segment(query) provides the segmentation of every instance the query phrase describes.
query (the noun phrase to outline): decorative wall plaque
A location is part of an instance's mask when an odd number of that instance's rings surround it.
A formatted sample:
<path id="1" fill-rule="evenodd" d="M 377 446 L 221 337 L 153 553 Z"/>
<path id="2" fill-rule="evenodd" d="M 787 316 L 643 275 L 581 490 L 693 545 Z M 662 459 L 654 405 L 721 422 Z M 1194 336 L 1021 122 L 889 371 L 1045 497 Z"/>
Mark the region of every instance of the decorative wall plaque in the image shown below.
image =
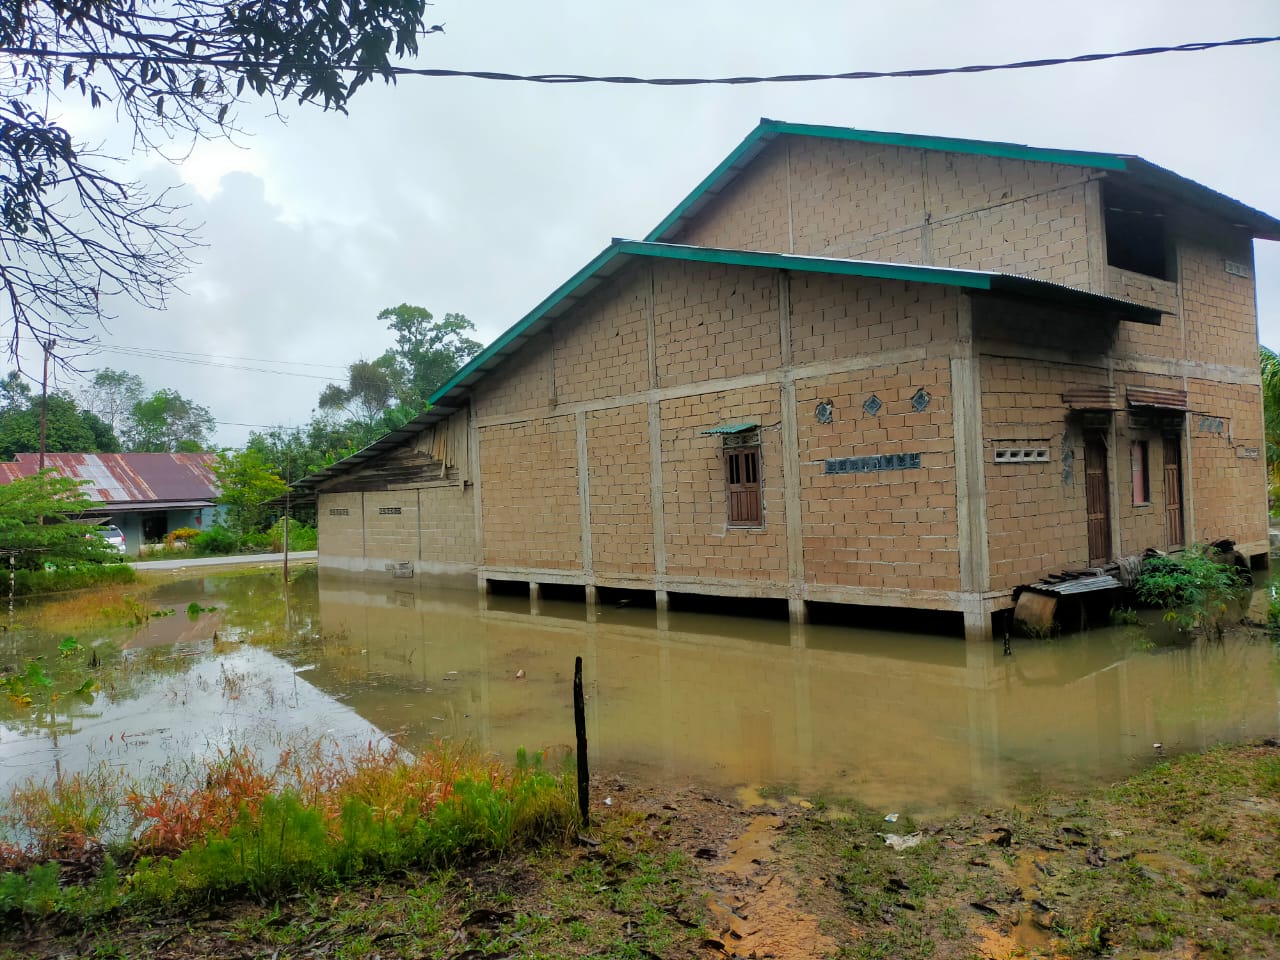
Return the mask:
<path id="1" fill-rule="evenodd" d="M 825 400 L 818 403 L 815 412 L 817 422 L 824 425 L 832 423 L 833 419 L 833 403 L 829 400 Z"/>
<path id="2" fill-rule="evenodd" d="M 914 411 L 918 413 L 923 412 L 927 409 L 931 400 L 931 395 L 920 387 L 912 397 L 910 402 Z"/>
<path id="3" fill-rule="evenodd" d="M 877 414 L 883 408 L 883 402 L 874 393 L 864 401 L 863 408 L 865 412 L 873 416 Z"/>
<path id="4" fill-rule="evenodd" d="M 860 473 L 921 468 L 921 453 L 901 453 L 844 458 L 831 458 L 824 461 L 824 473 L 829 474 Z"/>

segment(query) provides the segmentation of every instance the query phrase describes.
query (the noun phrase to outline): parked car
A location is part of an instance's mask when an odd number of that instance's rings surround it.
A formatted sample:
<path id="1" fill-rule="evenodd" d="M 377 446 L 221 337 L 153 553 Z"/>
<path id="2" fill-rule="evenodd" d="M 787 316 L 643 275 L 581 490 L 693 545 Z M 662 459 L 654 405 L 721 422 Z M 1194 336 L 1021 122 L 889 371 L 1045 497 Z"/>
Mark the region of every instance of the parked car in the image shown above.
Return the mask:
<path id="1" fill-rule="evenodd" d="M 100 537 L 113 546 L 122 554 L 127 552 L 126 538 L 122 531 L 116 525 L 107 525 L 93 528 L 86 534 L 86 538 L 96 536 Z"/>

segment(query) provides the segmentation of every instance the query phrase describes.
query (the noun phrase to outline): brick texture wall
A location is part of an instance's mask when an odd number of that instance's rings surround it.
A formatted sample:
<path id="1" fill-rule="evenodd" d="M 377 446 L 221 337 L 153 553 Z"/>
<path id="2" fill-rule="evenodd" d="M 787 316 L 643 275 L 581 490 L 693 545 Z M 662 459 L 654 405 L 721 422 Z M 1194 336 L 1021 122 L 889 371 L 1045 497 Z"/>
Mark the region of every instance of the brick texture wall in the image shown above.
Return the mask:
<path id="1" fill-rule="evenodd" d="M 587 415 L 587 435 L 593 565 L 596 576 L 621 575 L 652 575 L 654 571 L 654 537 L 651 486 L 651 465 L 647 404 L 635 404 L 617 409 L 593 411 Z"/>
<path id="2" fill-rule="evenodd" d="M 772 271 L 700 263 L 658 262 L 654 264 L 654 313 L 658 385 L 663 387 L 759 372 L 778 366 L 779 340 L 778 276 Z"/>
<path id="3" fill-rule="evenodd" d="M 674 576 L 724 578 L 785 583 L 787 576 L 785 512 L 782 481 L 781 410 L 777 386 L 714 392 L 662 402 L 660 406 L 663 464 L 664 516 L 668 573 Z M 758 530 L 729 527 L 724 455 L 721 437 L 702 433 L 720 423 L 754 421 L 761 425 L 761 465 L 764 526 Z"/>
<path id="4" fill-rule="evenodd" d="M 1268 537 L 1264 449 L 1259 386 L 1216 383 L 1208 380 L 1190 379 L 1187 383 L 1190 410 L 1189 421 L 1194 519 L 1193 539 L 1204 542 L 1227 538 L 1265 550 Z M 1242 457 L 1249 449 L 1258 451 L 1257 459 Z"/>
<path id="5" fill-rule="evenodd" d="M 484 523 L 484 563 L 490 566 L 574 570 L 582 567 L 582 543 L 577 461 L 576 421 L 573 416 L 555 416 L 485 427 L 479 433 Z"/>
<path id="6" fill-rule="evenodd" d="M 627 270 L 576 308 L 566 322 L 554 326 L 554 395 L 557 403 L 568 403 L 594 400 L 632 393 L 648 386 L 647 337 L 647 315 L 650 281 L 649 270 L 640 264 Z"/>
<path id="7" fill-rule="evenodd" d="M 320 566 L 334 566 L 348 569 L 361 568 L 364 554 L 363 510 L 360 493 L 332 494 L 320 493 L 317 504 L 317 523 Z"/>
<path id="8" fill-rule="evenodd" d="M 807 137 L 783 137 L 767 147 L 751 167 L 674 239 L 691 244 L 1013 272 L 1086 288 L 1089 282 L 1084 181 L 1095 175 L 1085 168 Z"/>
<path id="9" fill-rule="evenodd" d="M 957 506 L 949 362 L 945 357 L 796 381 L 806 579 L 811 583 L 874 588 L 908 587 L 932 590 L 959 589 Z M 863 473 L 826 474 L 825 459 L 896 453 L 919 453 L 921 468 Z M 814 413 L 818 403 L 828 401 L 835 410 L 830 424 L 821 424 Z M 931 394 L 927 408 L 915 412 L 910 400 L 920 388 Z M 862 406 L 873 393 L 884 405 L 877 414 L 869 414 Z"/>
<path id="10" fill-rule="evenodd" d="M 795 364 L 815 363 L 850 356 L 864 356 L 932 344 L 956 337 L 957 292 L 945 287 L 815 274 L 793 274 L 790 282 L 792 356 Z"/>

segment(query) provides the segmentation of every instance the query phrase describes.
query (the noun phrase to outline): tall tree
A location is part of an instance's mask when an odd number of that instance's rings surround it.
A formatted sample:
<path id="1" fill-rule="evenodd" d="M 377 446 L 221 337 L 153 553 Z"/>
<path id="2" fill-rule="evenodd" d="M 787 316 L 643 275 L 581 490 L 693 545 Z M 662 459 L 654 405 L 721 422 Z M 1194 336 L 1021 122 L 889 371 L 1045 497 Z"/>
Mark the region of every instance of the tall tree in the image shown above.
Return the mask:
<path id="1" fill-rule="evenodd" d="M 1273 499 L 1280 498 L 1280 356 L 1266 346 L 1260 346 L 1260 366 L 1264 415 L 1264 436 L 1269 479 L 1270 495 Z"/>
<path id="2" fill-rule="evenodd" d="M 395 355 L 406 372 L 411 394 L 410 401 L 421 408 L 432 394 L 483 349 L 482 344 L 466 335 L 475 331 L 474 324 L 461 314 L 448 312 L 441 321 L 435 321 L 431 312 L 422 307 L 402 304 L 397 307 L 384 309 L 378 315 L 378 320 L 389 320 L 388 329 L 396 335 Z"/>
<path id="3" fill-rule="evenodd" d="M 197 452 L 207 447 L 216 422 L 208 409 L 186 398 L 173 389 L 161 389 L 134 404 L 125 433 L 126 448 L 134 452 Z"/>
<path id="4" fill-rule="evenodd" d="M 83 393 L 83 406 L 99 417 L 117 434 L 123 431 L 134 405 L 144 397 L 145 385 L 141 377 L 123 370 L 118 371 L 108 367 L 97 371 L 91 384 Z"/>
<path id="5" fill-rule="evenodd" d="M 265 462 L 257 450 L 249 448 L 241 451 L 224 450 L 218 454 L 212 468 L 220 487 L 219 503 L 228 506 L 229 526 L 240 536 L 263 529 L 272 509 L 266 503 L 285 494 L 286 484 Z"/>
<path id="6" fill-rule="evenodd" d="M 0 6 L 0 50 L 7 64 L 0 81 L 0 234 L 4 249 L 0 270 L 0 289 L 8 316 L 8 350 L 15 357 L 22 337 L 56 338 L 63 343 L 88 341 L 112 298 L 121 294 L 148 305 L 159 305 L 187 267 L 192 237 L 175 204 L 120 177 L 121 162 L 78 143 L 62 122 L 87 110 L 109 109 L 132 134 L 135 150 L 152 152 L 173 142 L 225 136 L 234 131 L 233 106 L 252 94 L 276 103 L 291 99 L 344 113 L 354 92 L 376 76 L 391 81 L 392 57 L 416 55 L 419 37 L 442 28 L 423 29 L 426 0 L 339 0 L 292 2 L 261 0 L 11 0 Z"/>
<path id="7" fill-rule="evenodd" d="M 71 397 L 55 392 L 48 396 L 46 441 L 45 448 L 50 452 L 91 453 L 120 451 L 120 445 L 113 432 L 97 416 L 79 409 Z M 0 410 L 0 460 L 11 460 L 16 454 L 39 451 L 41 404 L 39 397 L 27 397 L 23 403 L 16 403 Z"/>
<path id="8" fill-rule="evenodd" d="M 18 370 L 11 370 L 0 382 L 0 411 L 4 411 L 25 406 L 30 402 L 32 395 L 31 389 L 21 374 Z"/>

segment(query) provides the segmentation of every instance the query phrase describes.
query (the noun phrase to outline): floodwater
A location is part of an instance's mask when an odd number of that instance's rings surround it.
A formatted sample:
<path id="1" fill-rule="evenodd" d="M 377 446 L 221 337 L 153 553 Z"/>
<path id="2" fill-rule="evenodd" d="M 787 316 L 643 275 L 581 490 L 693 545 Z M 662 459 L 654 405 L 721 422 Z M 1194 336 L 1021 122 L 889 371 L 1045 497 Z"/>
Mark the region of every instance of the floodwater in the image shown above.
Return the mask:
<path id="1" fill-rule="evenodd" d="M 63 696 L 50 712 L 0 703 L 0 791 L 29 776 L 46 776 L 103 761 L 142 770 L 245 743 L 269 752 L 318 735 L 359 744 L 387 736 L 411 752 L 437 739 L 464 742 L 512 759 L 516 750 L 568 745 L 573 741 L 572 678 L 575 656 L 583 656 L 592 772 L 728 788 L 769 786 L 806 794 L 827 791 L 902 813 L 947 810 L 975 801 L 1013 802 L 1045 788 L 1073 790 L 1116 779 L 1158 757 L 1280 731 L 1280 646 L 1259 637 L 1154 648 L 1142 627 L 1109 628 L 1049 641 L 1015 640 L 1009 657 L 999 643 L 717 616 L 542 601 L 534 614 L 527 599 L 439 589 L 407 581 L 378 585 L 309 572 L 284 591 L 277 573 L 202 578 L 166 584 L 150 603 L 178 611 L 134 629 L 80 636 L 82 644 L 108 639 L 125 649 L 125 675 L 91 699 Z M 57 640 L 16 629 L 0 635 L 0 666 L 40 654 L 55 661 Z M 188 616 L 189 602 L 217 609 Z"/>

